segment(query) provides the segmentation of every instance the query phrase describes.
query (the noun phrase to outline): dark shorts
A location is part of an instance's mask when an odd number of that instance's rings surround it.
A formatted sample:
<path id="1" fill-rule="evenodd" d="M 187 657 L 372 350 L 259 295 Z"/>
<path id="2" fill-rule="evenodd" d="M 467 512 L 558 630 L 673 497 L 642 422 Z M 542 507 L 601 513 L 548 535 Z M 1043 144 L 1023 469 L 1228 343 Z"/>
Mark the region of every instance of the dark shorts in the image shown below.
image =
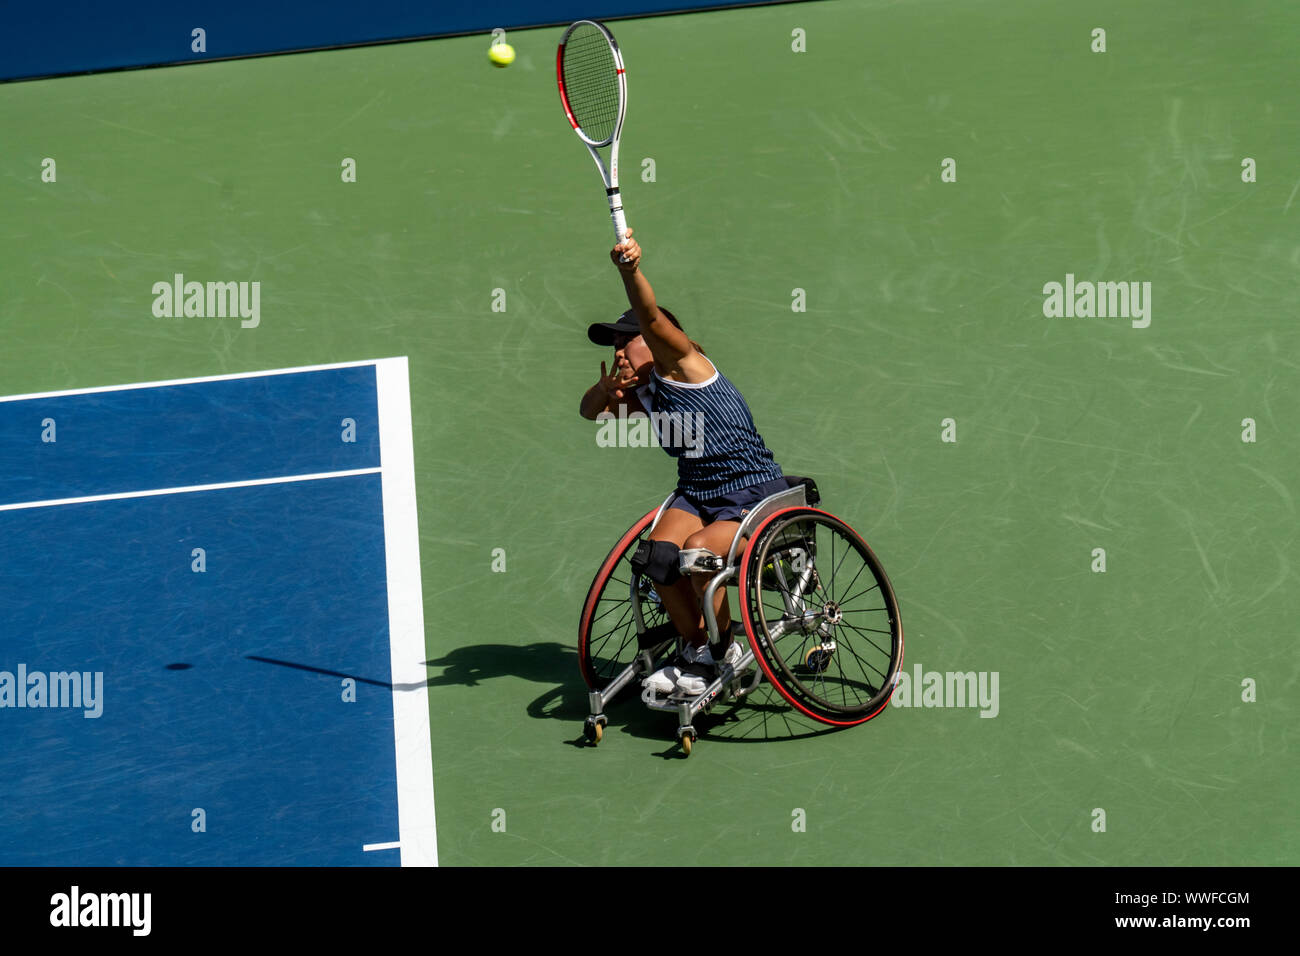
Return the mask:
<path id="1" fill-rule="evenodd" d="M 718 521 L 741 521 L 751 508 L 765 498 L 789 488 L 789 481 L 785 477 L 752 486 L 715 498 L 700 500 L 679 491 L 669 507 L 700 517 L 706 525 Z"/>

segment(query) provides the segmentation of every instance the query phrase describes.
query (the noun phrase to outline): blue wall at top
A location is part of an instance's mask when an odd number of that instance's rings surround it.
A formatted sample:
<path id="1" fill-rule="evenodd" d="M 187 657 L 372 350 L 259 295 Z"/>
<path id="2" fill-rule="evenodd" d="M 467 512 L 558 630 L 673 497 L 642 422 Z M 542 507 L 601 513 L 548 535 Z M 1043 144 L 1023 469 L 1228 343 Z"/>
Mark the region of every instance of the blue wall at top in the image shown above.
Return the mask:
<path id="1" fill-rule="evenodd" d="M 689 0 L 395 0 L 203 0 L 197 3 L 160 0 L 75 0 L 58 4 L 40 0 L 0 0 L 0 80 L 192 61 L 404 38 L 506 29 L 587 18 L 611 17 L 730 5 Z M 206 53 L 191 53 L 191 31 L 198 26 L 206 30 Z"/>

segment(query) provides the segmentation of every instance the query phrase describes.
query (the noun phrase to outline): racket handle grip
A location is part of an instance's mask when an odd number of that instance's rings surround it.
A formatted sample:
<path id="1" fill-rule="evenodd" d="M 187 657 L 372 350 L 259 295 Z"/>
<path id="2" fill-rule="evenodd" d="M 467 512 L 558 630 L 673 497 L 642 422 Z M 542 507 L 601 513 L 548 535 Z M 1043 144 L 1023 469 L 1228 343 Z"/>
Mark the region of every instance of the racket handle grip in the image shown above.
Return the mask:
<path id="1" fill-rule="evenodd" d="M 626 238 L 627 225 L 619 191 L 615 189 L 608 192 L 608 198 L 611 216 L 616 236 L 616 244 L 624 242 Z"/>

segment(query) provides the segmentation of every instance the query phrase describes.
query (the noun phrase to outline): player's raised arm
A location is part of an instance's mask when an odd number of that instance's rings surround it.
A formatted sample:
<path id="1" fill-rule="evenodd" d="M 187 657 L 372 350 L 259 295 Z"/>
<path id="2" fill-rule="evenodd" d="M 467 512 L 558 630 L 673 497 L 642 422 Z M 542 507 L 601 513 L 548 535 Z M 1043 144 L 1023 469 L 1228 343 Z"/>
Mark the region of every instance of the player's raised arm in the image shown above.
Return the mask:
<path id="1" fill-rule="evenodd" d="M 652 287 L 639 268 L 642 253 L 638 242 L 632 238 L 633 229 L 628 229 L 625 240 L 615 246 L 610 255 L 623 280 L 629 303 L 640 325 L 641 332 L 662 373 L 677 368 L 682 359 L 695 351 L 689 338 L 669 320 L 657 306 Z"/>

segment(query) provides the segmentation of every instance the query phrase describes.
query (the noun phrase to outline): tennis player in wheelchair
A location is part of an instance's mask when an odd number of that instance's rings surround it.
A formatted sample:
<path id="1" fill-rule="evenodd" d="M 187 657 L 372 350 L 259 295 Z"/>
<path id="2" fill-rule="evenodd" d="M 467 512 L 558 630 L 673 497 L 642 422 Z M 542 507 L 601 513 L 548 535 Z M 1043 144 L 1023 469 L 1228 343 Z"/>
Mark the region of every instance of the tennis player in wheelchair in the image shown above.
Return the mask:
<path id="1" fill-rule="evenodd" d="M 656 695 L 691 696 L 702 694 L 714 677 L 719 660 L 735 665 L 743 653 L 733 638 L 726 588 L 718 588 L 713 597 L 719 643 L 712 650 L 700 602 L 713 571 L 680 574 L 683 553 L 690 568 L 700 555 L 726 555 L 745 515 L 753 505 L 790 486 L 756 428 L 744 397 L 685 333 L 673 314 L 657 305 L 653 289 L 641 269 L 642 250 L 629 228 L 626 240 L 611 251 L 611 258 L 623 279 L 630 307 L 617 321 L 591 324 L 587 334 L 594 344 L 614 347 L 614 365 L 610 371 L 602 361 L 600 378 L 583 396 L 579 410 L 584 417 L 649 415 L 660 444 L 678 463 L 677 495 L 632 560 L 633 569 L 659 583 L 658 593 L 673 625 L 684 640 L 681 652 L 641 683 Z"/>

